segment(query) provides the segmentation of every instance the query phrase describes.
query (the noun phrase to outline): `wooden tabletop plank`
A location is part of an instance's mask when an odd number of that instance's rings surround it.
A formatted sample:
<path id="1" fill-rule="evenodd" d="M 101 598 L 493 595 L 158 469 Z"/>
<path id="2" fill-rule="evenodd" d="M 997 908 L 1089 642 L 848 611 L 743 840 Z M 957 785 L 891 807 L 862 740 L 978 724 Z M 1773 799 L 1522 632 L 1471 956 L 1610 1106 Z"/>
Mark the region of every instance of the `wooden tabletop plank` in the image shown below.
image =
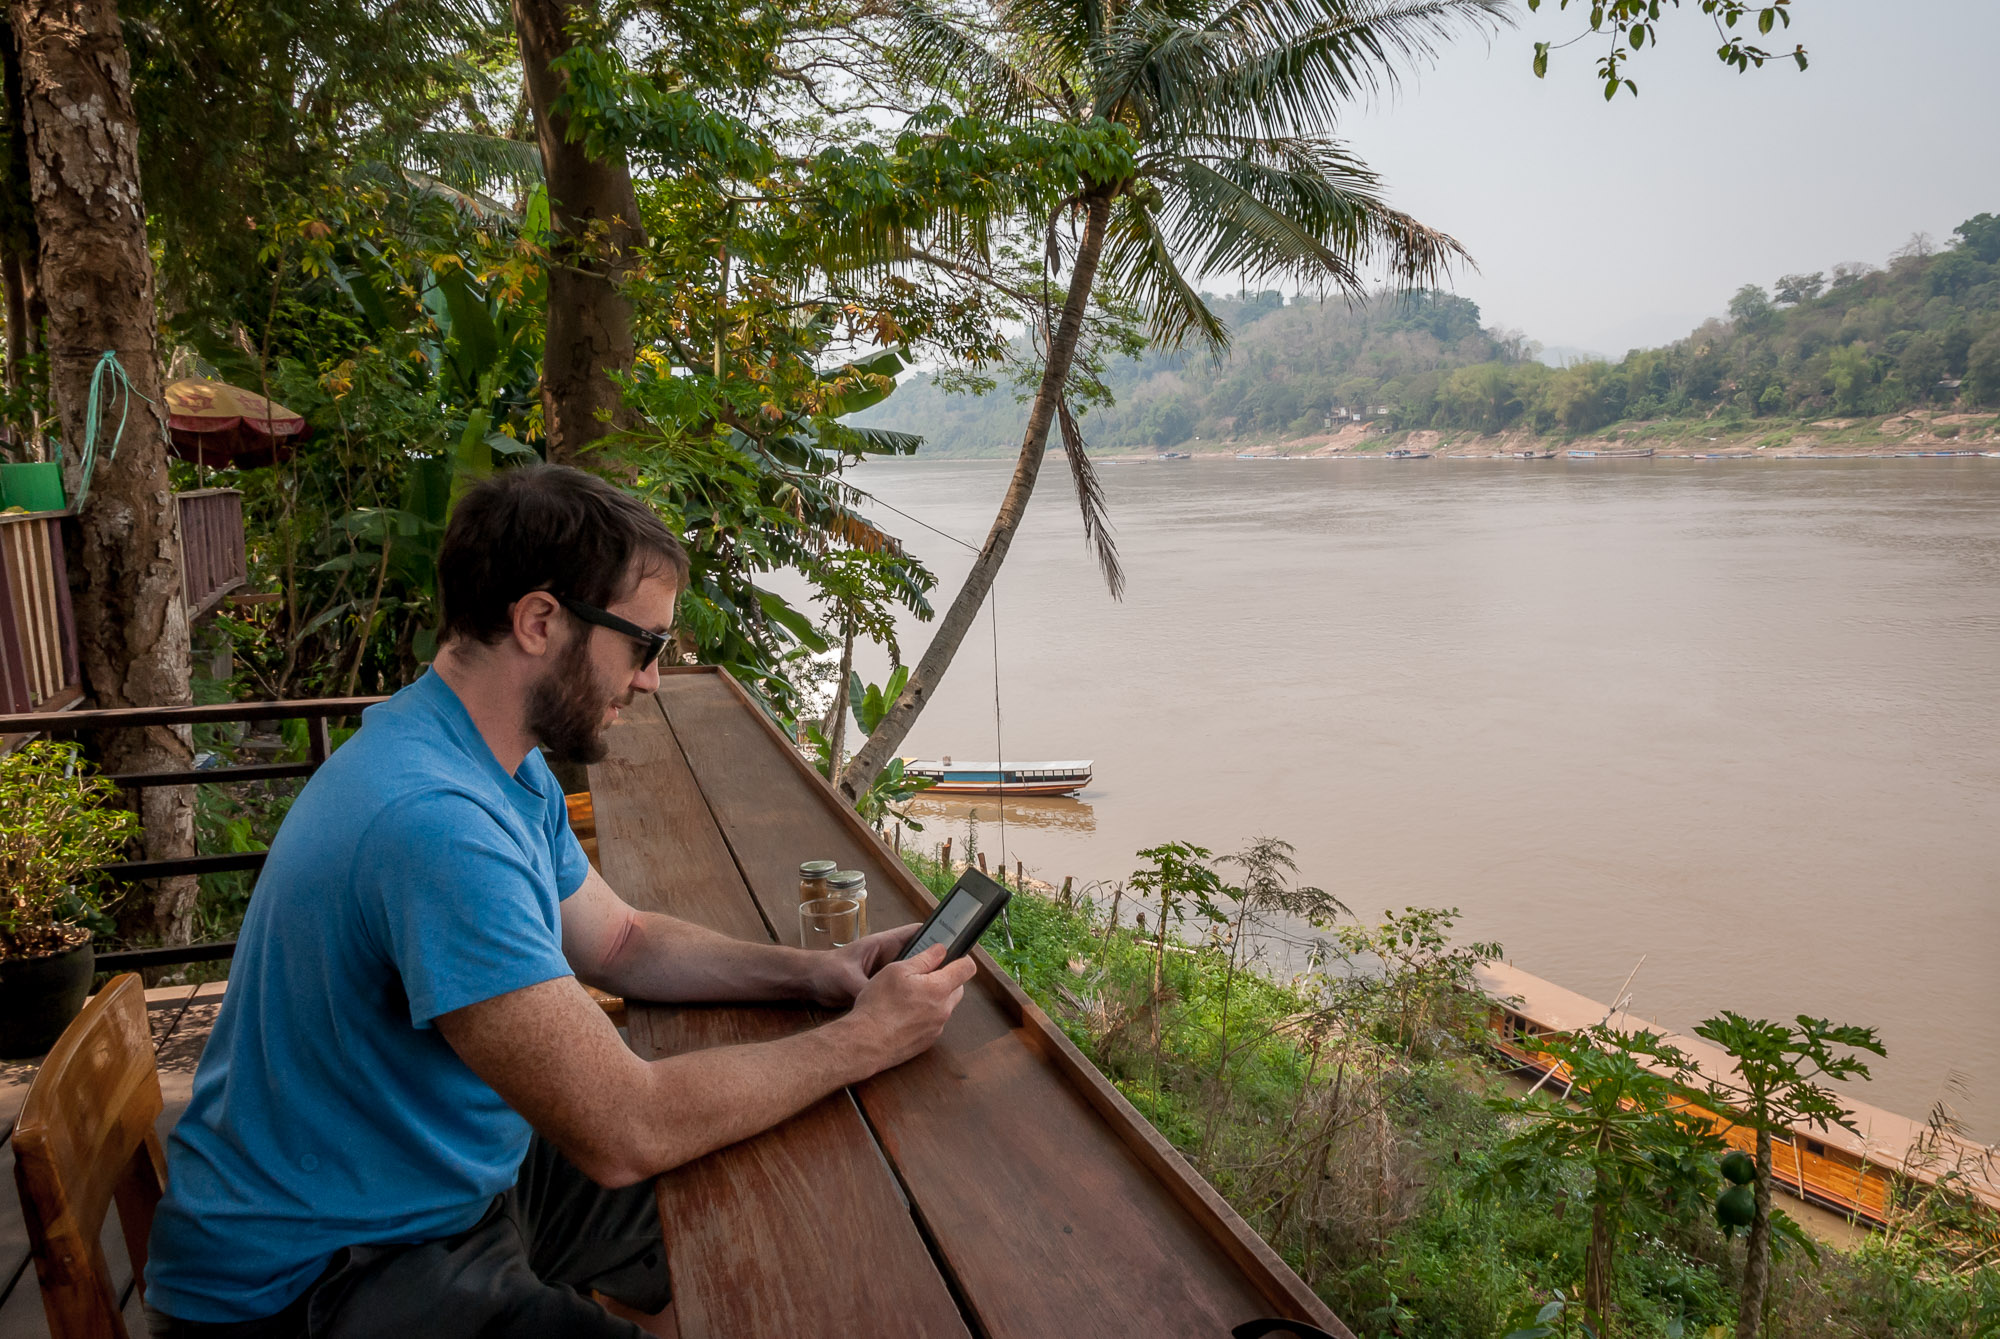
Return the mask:
<path id="1" fill-rule="evenodd" d="M 685 1339 L 760 1334 L 795 1336 L 965 1336 L 969 1333 L 850 1096 L 837 1093 L 773 1130 L 663 1175 L 657 1183 L 678 1327 Z M 611 756 L 590 770 L 600 858 L 607 882 L 636 907 L 665 911 L 738 938 L 770 943 L 770 933 L 740 877 L 669 727 L 650 698 L 611 734 Z M 670 1007 L 633 1002 L 627 1031 L 635 1050 L 649 1058 L 716 1046 L 774 1040 L 821 1021 L 811 1011 L 792 1007 Z"/>
<path id="2" fill-rule="evenodd" d="M 1065 1333 L 1225 1335 L 1237 1324 L 1266 1315 L 1305 1320 L 1339 1335 L 1348 1333 L 1325 1307 L 981 953 L 982 972 L 936 1046 L 928 1053 L 857 1088 L 858 1100 L 979 1329 L 996 1339 Z M 751 892 L 777 924 L 801 859 L 830 858 L 868 874 L 871 930 L 919 920 L 932 903 L 892 853 L 845 810 L 732 683 L 716 673 L 667 674 L 658 695 Z"/>

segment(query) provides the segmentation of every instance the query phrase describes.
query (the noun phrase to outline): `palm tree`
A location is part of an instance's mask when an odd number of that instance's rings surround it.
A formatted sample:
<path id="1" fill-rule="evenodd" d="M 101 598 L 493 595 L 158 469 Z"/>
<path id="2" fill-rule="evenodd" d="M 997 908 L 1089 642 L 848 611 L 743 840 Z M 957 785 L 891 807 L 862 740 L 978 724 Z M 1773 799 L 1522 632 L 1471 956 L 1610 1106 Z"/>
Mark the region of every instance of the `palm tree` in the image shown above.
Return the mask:
<path id="1" fill-rule="evenodd" d="M 962 99 L 975 111 L 1016 121 L 1124 127 L 1136 146 L 1130 173 L 1114 179 L 1085 178 L 1048 223 L 1048 256 L 1059 255 L 1063 222 L 1075 229 L 1065 300 L 1040 329 L 1045 361 L 1012 480 L 979 556 L 896 702 L 839 778 L 848 800 L 864 793 L 901 744 L 953 658 L 997 576 L 1036 483 L 1052 426 L 1058 426 L 1078 492 L 1086 534 L 1115 599 L 1124 580 L 1069 399 L 1073 364 L 1099 273 L 1137 304 L 1153 341 L 1173 348 L 1195 340 L 1220 353 L 1229 334 L 1194 286 L 1205 275 L 1225 272 L 1358 294 L 1377 265 L 1405 286 L 1431 283 L 1462 250 L 1455 241 L 1385 204 L 1374 173 L 1329 136 L 1341 107 L 1392 82 L 1400 66 L 1427 58 L 1455 29 L 1492 27 L 1504 14 L 1504 0 L 1004 0 L 973 13 L 944 0 L 889 0 L 896 56 L 907 85 Z"/>

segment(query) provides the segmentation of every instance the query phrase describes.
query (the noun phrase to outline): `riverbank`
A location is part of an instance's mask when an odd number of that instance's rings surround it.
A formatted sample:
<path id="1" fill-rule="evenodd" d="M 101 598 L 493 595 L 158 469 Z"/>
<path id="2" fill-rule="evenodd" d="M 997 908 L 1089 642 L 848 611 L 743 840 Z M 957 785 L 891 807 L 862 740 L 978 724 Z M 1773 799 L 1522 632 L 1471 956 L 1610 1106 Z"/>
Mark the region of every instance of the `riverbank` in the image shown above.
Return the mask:
<path id="1" fill-rule="evenodd" d="M 1565 438 L 1518 430 L 1489 435 L 1454 431 L 1392 429 L 1380 423 L 1350 423 L 1341 428 L 1274 441 L 1264 436 L 1183 443 L 1167 449 L 1192 459 L 1226 459 L 1244 456 L 1298 459 L 1383 458 L 1393 449 L 1428 453 L 1434 457 L 1468 459 L 1515 459 L 1520 453 L 1623 452 L 1650 450 L 1660 457 L 1724 460 L 1846 458 L 2000 454 L 2000 417 L 1989 413 L 1922 412 L 1855 418 L 1829 418 L 1807 422 L 1775 423 L 1769 420 L 1666 420 L 1626 423 L 1604 433 Z M 1161 448 L 1111 446 L 1092 454 L 1105 459 L 1158 459 Z"/>
<path id="2" fill-rule="evenodd" d="M 1448 941 L 1396 962 L 1367 988 L 1343 990 L 1311 973 L 1281 983 L 1251 969 L 1221 935 L 1191 944 L 1160 936 L 1157 920 L 1136 923 L 1129 901 L 1114 925 L 1107 910 L 1043 883 L 1013 902 L 1008 922 L 987 935 L 992 956 L 1359 1334 L 1485 1338 L 1526 1327 L 1559 1290 L 1574 1297 L 1582 1278 L 1588 1222 L 1583 1178 L 1556 1166 L 1539 1193 L 1498 1192 L 1481 1173 L 1511 1126 L 1506 1078 L 1477 1059 L 1473 1042 L 1482 1012 L 1455 989 Z M 1942 1248 L 1933 1224 L 1906 1217 L 1847 1251 L 1787 1252 L 1777 1263 L 1767 1336 L 1794 1339 L 1837 1333 L 1922 1336 L 1982 1335 L 2000 1320 L 2000 1266 L 1966 1264 Z M 1626 1241 L 1616 1297 L 1623 1335 L 1699 1334 L 1734 1321 L 1733 1281 L 1742 1254 L 1716 1231 L 1703 1206 L 1656 1214 Z M 953 877 L 936 855 L 909 850 L 904 860 L 937 892 Z"/>

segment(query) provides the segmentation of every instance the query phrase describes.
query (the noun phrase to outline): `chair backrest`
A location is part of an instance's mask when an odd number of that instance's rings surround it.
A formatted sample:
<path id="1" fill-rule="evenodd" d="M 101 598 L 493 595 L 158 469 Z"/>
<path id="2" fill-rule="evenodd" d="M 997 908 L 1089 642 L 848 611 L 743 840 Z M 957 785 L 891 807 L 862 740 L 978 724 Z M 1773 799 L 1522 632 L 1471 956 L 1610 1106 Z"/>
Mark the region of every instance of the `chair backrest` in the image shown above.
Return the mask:
<path id="1" fill-rule="evenodd" d="M 140 977 L 129 973 L 115 978 L 88 1003 L 42 1064 L 24 1101 L 13 1138 L 17 1180 L 52 1339 L 126 1335 L 101 1238 L 108 1207 L 115 1200 L 134 1273 L 143 1288 L 147 1241 L 165 1182 L 165 1161 L 154 1123 L 164 1107 Z"/>

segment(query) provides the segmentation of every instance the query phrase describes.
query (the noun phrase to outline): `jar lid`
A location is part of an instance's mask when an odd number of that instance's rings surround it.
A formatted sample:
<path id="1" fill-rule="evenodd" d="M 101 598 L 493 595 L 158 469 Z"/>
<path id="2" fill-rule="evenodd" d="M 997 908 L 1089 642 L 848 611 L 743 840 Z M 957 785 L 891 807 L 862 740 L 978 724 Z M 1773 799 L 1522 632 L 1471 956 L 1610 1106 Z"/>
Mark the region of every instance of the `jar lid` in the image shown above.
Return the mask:
<path id="1" fill-rule="evenodd" d="M 839 870 L 827 876 L 827 885 L 829 889 L 856 887 L 865 884 L 865 872 L 857 870 Z"/>
<path id="2" fill-rule="evenodd" d="M 808 879 L 819 879 L 826 878 L 837 870 L 837 862 L 833 860 L 820 859 L 803 862 L 799 867 L 800 877 Z"/>

